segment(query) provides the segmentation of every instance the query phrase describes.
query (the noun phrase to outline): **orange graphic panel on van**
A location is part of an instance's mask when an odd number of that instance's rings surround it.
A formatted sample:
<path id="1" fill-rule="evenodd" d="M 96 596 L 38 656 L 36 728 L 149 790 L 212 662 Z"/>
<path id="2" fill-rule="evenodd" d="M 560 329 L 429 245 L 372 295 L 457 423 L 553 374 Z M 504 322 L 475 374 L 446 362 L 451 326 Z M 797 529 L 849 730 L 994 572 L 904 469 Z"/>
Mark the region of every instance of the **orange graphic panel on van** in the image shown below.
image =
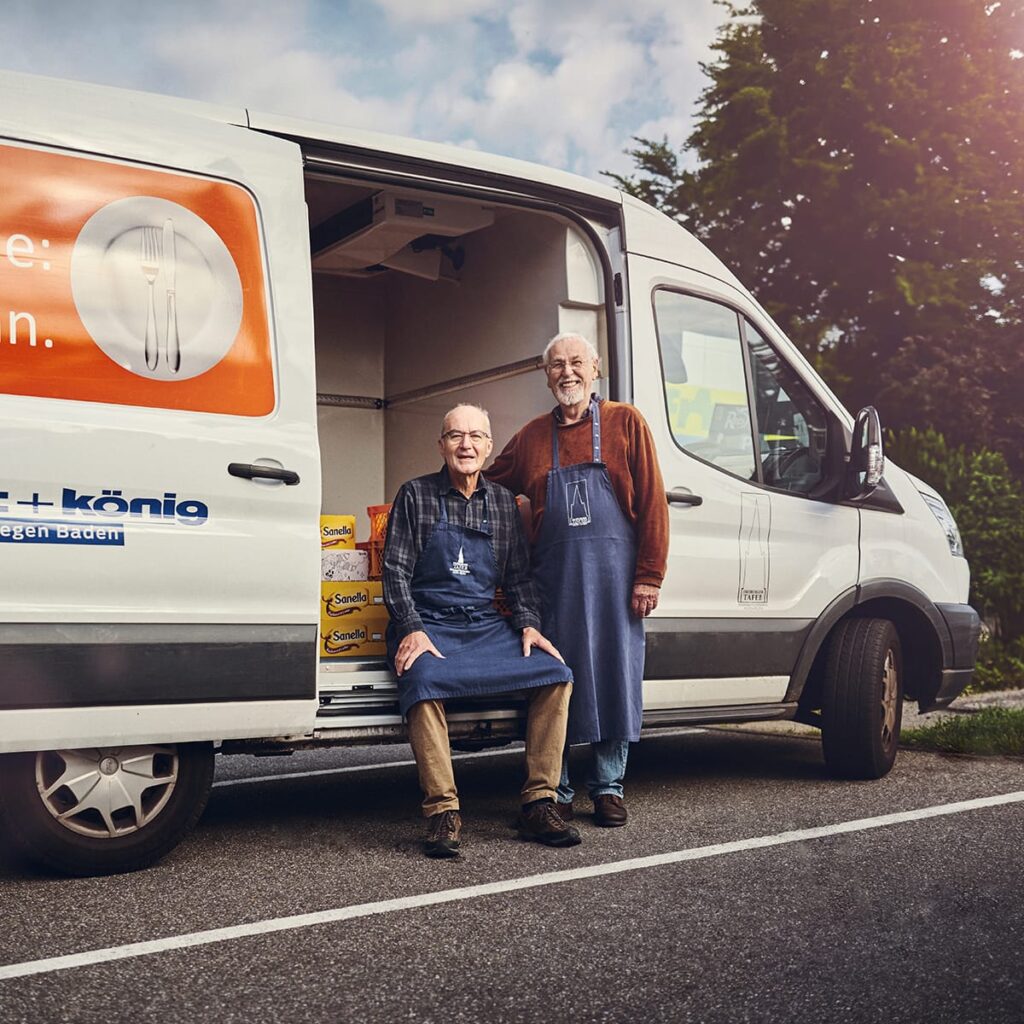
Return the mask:
<path id="1" fill-rule="evenodd" d="M 274 377 L 258 223 L 253 198 L 243 187 L 218 180 L 9 145 L 0 145 L 0 172 L 5 186 L 0 191 L 0 393 L 246 416 L 265 416 L 274 410 Z"/>

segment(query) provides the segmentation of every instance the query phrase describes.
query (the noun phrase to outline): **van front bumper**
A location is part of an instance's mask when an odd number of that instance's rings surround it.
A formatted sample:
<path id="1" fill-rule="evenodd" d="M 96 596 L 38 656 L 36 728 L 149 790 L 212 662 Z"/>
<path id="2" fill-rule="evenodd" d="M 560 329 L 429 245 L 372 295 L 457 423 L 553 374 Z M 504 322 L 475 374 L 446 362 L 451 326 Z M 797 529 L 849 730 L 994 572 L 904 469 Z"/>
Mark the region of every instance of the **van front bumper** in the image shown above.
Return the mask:
<path id="1" fill-rule="evenodd" d="M 972 678 L 977 657 L 981 623 L 977 612 L 969 604 L 936 604 L 937 608 L 948 630 L 950 639 L 950 653 L 946 658 L 947 663 L 943 667 L 940 684 L 934 699 L 919 710 L 928 711 L 947 706 L 962 693 Z"/>

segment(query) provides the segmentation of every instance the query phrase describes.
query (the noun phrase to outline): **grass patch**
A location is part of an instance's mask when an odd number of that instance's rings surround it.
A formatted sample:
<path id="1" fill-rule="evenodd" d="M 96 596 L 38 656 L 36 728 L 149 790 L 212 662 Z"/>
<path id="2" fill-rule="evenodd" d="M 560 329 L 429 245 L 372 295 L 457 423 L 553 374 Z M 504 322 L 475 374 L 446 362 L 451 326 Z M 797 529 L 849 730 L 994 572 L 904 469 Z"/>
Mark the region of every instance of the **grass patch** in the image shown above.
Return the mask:
<path id="1" fill-rule="evenodd" d="M 901 744 L 911 748 L 946 752 L 988 755 L 1009 755 L 1024 756 L 1024 708 L 987 708 L 977 712 L 943 719 L 927 727 L 904 730 L 900 738 Z"/>

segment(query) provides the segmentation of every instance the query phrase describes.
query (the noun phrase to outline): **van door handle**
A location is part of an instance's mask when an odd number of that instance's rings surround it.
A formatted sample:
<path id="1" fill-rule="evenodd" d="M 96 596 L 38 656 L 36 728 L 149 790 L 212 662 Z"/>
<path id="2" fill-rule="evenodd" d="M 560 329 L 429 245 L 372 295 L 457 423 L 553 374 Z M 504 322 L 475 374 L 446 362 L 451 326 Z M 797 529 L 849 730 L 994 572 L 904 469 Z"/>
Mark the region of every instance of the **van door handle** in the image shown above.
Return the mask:
<path id="1" fill-rule="evenodd" d="M 700 506 L 703 502 L 703 498 L 690 492 L 686 492 L 674 490 L 672 491 L 666 491 L 666 497 L 669 504 L 679 504 L 691 506 Z"/>
<path id="2" fill-rule="evenodd" d="M 280 481 L 288 485 L 297 485 L 300 481 L 300 477 L 296 472 L 281 468 L 260 465 L 237 463 L 229 463 L 228 468 L 229 474 L 236 477 L 251 479 L 266 479 Z"/>

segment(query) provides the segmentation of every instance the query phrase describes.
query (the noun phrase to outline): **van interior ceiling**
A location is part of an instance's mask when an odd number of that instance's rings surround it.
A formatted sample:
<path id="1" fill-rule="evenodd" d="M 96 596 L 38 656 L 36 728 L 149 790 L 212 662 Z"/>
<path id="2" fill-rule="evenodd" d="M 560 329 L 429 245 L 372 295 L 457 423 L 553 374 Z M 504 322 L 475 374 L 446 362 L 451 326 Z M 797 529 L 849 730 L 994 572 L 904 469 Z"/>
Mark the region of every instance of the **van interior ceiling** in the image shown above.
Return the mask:
<path id="1" fill-rule="evenodd" d="M 607 331 L 601 260 L 586 235 L 569 218 L 473 198 L 362 183 L 308 172 L 305 190 L 310 219 L 319 425 L 323 476 L 322 511 L 365 516 L 365 506 L 390 501 L 402 481 L 440 465 L 436 442 L 443 412 L 463 400 L 489 409 L 496 453 L 525 421 L 553 404 L 536 367 L 545 342 L 558 331 L 577 330 L 595 341 L 606 365 Z M 366 536 L 369 524 L 362 518 L 356 535 Z"/>

